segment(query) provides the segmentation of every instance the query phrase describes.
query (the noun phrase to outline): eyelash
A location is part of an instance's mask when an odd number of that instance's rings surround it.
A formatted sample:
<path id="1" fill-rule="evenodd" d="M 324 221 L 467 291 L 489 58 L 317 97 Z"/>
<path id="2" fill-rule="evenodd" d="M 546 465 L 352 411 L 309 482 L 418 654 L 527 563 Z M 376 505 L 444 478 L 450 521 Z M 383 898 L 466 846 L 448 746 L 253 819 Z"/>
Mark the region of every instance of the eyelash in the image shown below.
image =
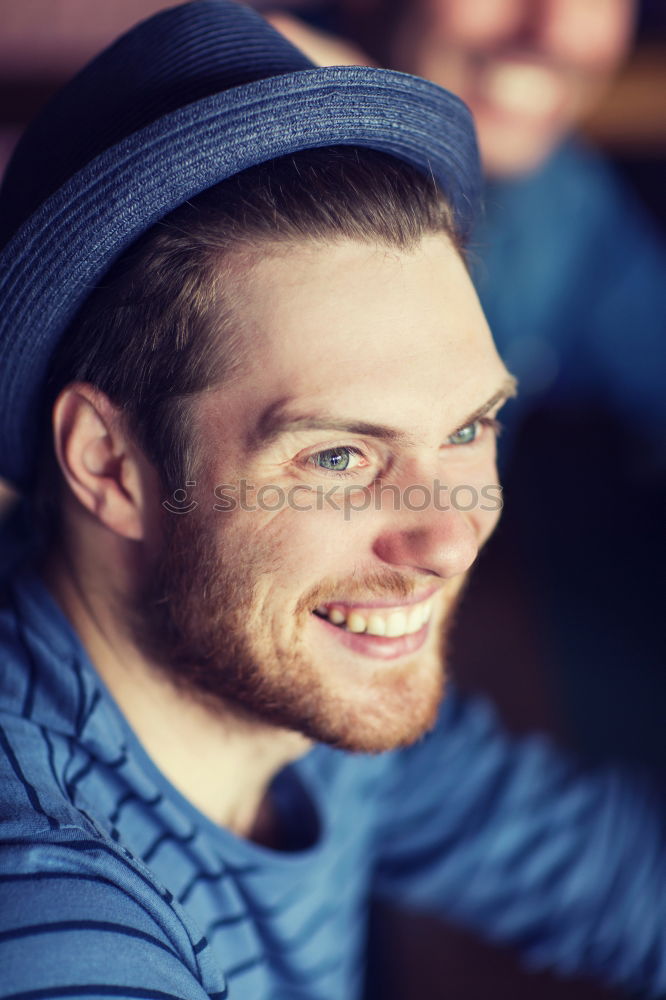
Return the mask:
<path id="1" fill-rule="evenodd" d="M 367 458 L 363 451 L 355 446 L 347 445 L 339 445 L 319 451 L 310 456 L 306 461 L 307 464 L 311 464 L 317 471 L 325 475 L 340 479 L 347 479 L 356 478 L 361 470 L 359 469 L 344 470 L 340 471 L 334 470 L 328 470 L 316 465 L 316 460 L 319 456 L 328 454 L 337 451 L 344 451 L 352 455 L 362 458 Z"/>
<path id="2" fill-rule="evenodd" d="M 503 429 L 503 424 L 495 417 L 483 417 L 474 422 L 493 430 L 496 436 L 500 435 Z"/>
<path id="3" fill-rule="evenodd" d="M 317 471 L 327 476 L 331 476 L 338 479 L 350 479 L 357 478 L 361 469 L 341 470 L 343 471 L 328 470 L 316 465 L 317 457 L 336 451 L 344 451 L 351 455 L 363 458 L 368 458 L 361 449 L 350 445 L 340 445 L 318 451 L 306 459 L 306 464 L 312 465 Z M 498 437 L 504 427 L 497 418 L 483 417 L 472 423 L 492 429 Z M 469 447 L 480 441 L 478 436 L 467 444 L 453 445 L 451 447 Z M 454 432 L 452 436 L 473 425 L 465 425 Z"/>

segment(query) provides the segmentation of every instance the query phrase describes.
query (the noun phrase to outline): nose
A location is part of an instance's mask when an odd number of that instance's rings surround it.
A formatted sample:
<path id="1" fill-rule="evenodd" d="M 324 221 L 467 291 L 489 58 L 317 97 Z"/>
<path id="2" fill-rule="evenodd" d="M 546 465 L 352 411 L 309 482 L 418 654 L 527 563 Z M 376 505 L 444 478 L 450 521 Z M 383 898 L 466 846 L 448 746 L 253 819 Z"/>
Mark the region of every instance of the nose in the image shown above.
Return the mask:
<path id="1" fill-rule="evenodd" d="M 527 19 L 530 6 L 534 0 L 446 0 L 446 3 L 432 3 L 433 17 L 436 21 L 435 28 L 443 39 L 447 39 L 454 45 L 488 47 L 498 45 L 511 39 L 522 30 Z"/>
<path id="2" fill-rule="evenodd" d="M 458 576 L 466 572 L 475 560 L 479 550 L 480 542 L 474 523 L 468 514 L 458 509 L 447 499 L 438 499 L 432 494 L 429 504 L 424 510 L 404 509 L 394 511 L 377 536 L 373 548 L 374 554 L 392 567 L 406 567 L 446 579 Z"/>

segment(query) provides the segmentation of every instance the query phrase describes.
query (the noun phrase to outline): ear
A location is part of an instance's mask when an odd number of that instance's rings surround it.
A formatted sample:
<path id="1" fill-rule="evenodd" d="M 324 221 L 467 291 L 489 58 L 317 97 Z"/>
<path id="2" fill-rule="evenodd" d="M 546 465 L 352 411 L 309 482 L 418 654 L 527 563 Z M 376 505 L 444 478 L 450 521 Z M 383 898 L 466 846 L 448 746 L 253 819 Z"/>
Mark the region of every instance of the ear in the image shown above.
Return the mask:
<path id="1" fill-rule="evenodd" d="M 52 416 L 55 452 L 65 481 L 80 504 L 108 529 L 127 539 L 139 540 L 145 537 L 146 512 L 150 497 L 151 480 L 155 482 L 156 476 L 153 468 L 130 438 L 124 416 L 105 394 L 86 383 L 72 383 L 61 392 L 55 403 Z"/>

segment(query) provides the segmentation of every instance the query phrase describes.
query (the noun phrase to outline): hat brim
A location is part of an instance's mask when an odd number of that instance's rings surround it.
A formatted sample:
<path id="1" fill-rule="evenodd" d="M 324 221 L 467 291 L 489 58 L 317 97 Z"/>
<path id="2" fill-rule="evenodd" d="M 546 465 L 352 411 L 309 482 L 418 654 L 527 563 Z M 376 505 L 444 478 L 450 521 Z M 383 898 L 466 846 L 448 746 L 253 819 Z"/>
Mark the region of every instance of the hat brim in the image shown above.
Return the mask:
<path id="1" fill-rule="evenodd" d="M 75 174 L 28 219 L 0 254 L 0 474 L 21 486 L 30 482 L 34 472 L 36 438 L 43 383 L 54 348 L 76 312 L 117 257 L 149 227 L 191 197 L 244 169 L 302 149 L 344 144 L 363 146 L 390 153 L 432 175 L 450 200 L 459 234 L 465 239 L 473 222 L 481 186 L 474 130 L 468 110 L 458 98 L 426 80 L 393 71 L 364 67 L 322 67 L 263 79 L 210 96 L 164 116 L 104 152 Z"/>

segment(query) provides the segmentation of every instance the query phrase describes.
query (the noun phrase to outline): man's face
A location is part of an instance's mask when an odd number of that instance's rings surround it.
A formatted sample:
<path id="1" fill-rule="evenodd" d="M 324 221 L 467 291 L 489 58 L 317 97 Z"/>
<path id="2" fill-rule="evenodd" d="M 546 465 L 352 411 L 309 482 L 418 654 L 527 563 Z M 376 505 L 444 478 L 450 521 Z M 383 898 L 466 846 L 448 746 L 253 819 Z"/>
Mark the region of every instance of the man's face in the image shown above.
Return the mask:
<path id="1" fill-rule="evenodd" d="M 239 376 L 197 400 L 191 430 L 200 444 L 199 465 L 190 471 L 197 508 L 186 514 L 165 514 L 165 536 L 142 603 L 145 639 L 171 673 L 215 704 L 218 699 L 250 716 L 297 730 L 318 741 L 372 752 L 412 742 L 433 724 L 442 691 L 444 638 L 469 567 L 499 518 L 493 418 L 510 387 L 461 259 L 444 236 L 431 236 L 410 252 L 349 242 L 284 246 L 244 260 L 236 266 L 235 296 L 244 302 L 239 327 L 246 356 Z"/>
<path id="2" fill-rule="evenodd" d="M 543 161 L 567 130 L 592 108 L 626 51 L 630 38 L 635 0 L 424 0 L 418 5 L 409 4 L 393 43 L 393 61 L 401 67 L 430 79 L 462 96 L 475 116 L 484 165 L 490 174 L 510 175 L 532 170 Z"/>

